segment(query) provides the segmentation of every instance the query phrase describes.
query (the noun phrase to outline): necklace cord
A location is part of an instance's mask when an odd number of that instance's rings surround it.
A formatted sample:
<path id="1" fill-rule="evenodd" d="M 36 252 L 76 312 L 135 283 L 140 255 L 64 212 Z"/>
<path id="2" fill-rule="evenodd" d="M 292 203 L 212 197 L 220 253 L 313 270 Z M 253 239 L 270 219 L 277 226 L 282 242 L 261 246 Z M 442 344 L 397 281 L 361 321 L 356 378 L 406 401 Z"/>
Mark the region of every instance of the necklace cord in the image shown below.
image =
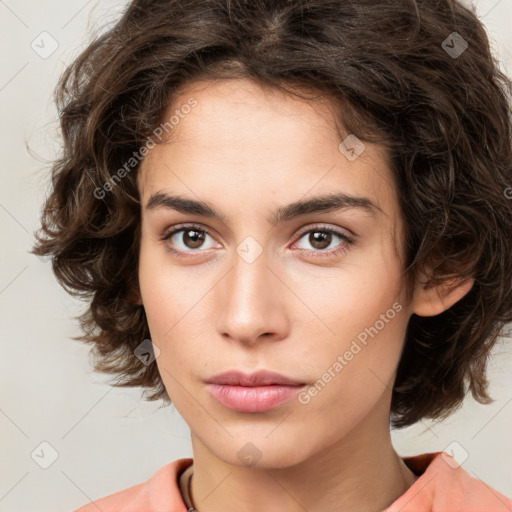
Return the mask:
<path id="1" fill-rule="evenodd" d="M 193 474 L 193 472 L 191 472 L 186 485 L 185 487 L 186 489 L 185 496 L 184 496 L 187 508 L 188 508 L 187 512 L 198 512 L 196 509 L 192 499 L 191 490 L 191 482 Z"/>

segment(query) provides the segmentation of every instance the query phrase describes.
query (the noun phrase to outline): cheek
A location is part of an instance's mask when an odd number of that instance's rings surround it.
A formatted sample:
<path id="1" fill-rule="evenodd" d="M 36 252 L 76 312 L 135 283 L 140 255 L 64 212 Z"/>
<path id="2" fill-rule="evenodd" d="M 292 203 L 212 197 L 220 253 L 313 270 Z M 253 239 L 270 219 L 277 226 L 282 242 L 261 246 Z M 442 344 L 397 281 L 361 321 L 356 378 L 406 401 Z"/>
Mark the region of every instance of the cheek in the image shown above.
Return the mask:
<path id="1" fill-rule="evenodd" d="M 160 338 L 165 335 L 166 325 L 169 330 L 173 320 L 171 310 L 169 304 L 176 303 L 172 299 L 173 288 L 165 285 L 165 280 L 161 274 L 158 265 L 151 264 L 149 259 L 141 258 L 139 269 L 139 281 L 142 298 L 146 315 L 151 333 L 154 338 Z"/>
<path id="2" fill-rule="evenodd" d="M 332 374 L 336 375 L 329 386 L 333 399 L 341 393 L 349 402 L 353 397 L 380 394 L 386 386 L 392 386 L 395 370 L 399 360 L 408 321 L 405 305 L 402 301 L 400 279 L 401 268 L 397 260 L 393 260 L 394 253 L 390 250 L 369 252 L 355 263 L 346 264 L 342 270 L 338 269 L 337 275 L 316 282 L 314 292 L 310 290 L 311 307 L 321 320 L 315 320 L 316 335 L 313 328 L 310 332 L 318 349 L 312 351 L 308 359 L 323 381 L 328 381 Z M 302 326 L 306 332 L 309 328 L 302 319 Z M 311 286 L 309 282 L 303 286 Z"/>
<path id="3" fill-rule="evenodd" d="M 295 322 L 304 329 L 313 331 L 331 341 L 339 350 L 343 341 L 350 340 L 366 328 L 370 327 L 397 302 L 403 307 L 401 293 L 401 268 L 400 263 L 390 246 L 382 241 L 367 247 L 359 248 L 340 261 L 335 267 L 321 268 L 313 266 L 297 265 L 283 271 L 287 273 L 286 280 L 290 287 L 308 308 L 297 303 Z M 395 311 L 390 311 L 387 316 L 393 318 Z"/>
<path id="4" fill-rule="evenodd" d="M 376 403 L 382 395 L 388 393 L 392 389 L 396 370 L 400 357 L 407 324 L 407 319 L 404 307 L 397 300 L 393 303 L 376 301 L 363 310 L 357 318 L 352 318 L 348 327 L 341 322 L 337 326 L 342 333 L 336 346 L 331 346 L 330 360 L 324 361 L 324 372 L 328 369 L 336 375 L 334 384 L 326 397 L 327 402 L 332 403 L 337 410 L 349 410 L 356 416 L 363 414 Z"/>
<path id="5" fill-rule="evenodd" d="M 316 355 L 315 365 L 318 377 L 312 386 L 307 390 L 302 403 L 308 403 L 304 410 L 310 423 L 330 429 L 334 437 L 362 421 L 372 410 L 379 411 L 384 415 L 388 407 L 396 369 L 400 356 L 405 323 L 403 314 L 398 313 L 383 326 L 379 323 L 368 326 L 363 321 L 360 327 L 351 327 L 352 332 L 345 333 L 343 323 L 338 324 L 339 329 L 337 341 L 323 352 Z M 331 425 L 338 425 L 334 430 Z"/>
<path id="6" fill-rule="evenodd" d="M 146 241 L 143 237 L 141 244 L 138 273 L 140 290 L 149 327 L 155 340 L 163 338 L 168 332 L 185 314 L 191 306 L 187 307 L 190 286 L 187 287 L 185 280 L 179 278 L 183 275 L 171 267 L 166 251 L 155 242 Z M 187 294 L 184 294 L 183 290 L 187 290 Z"/>
<path id="7" fill-rule="evenodd" d="M 146 246 L 142 242 L 139 263 L 139 284 L 145 312 L 152 340 L 158 347 L 161 355 L 156 359 L 160 372 L 166 384 L 172 384 L 172 378 L 164 371 L 164 367 L 173 375 L 182 367 L 188 367 L 190 361 L 199 360 L 197 352 L 201 348 L 196 344 L 197 337 L 198 322 L 194 321 L 194 316 L 197 312 L 197 305 L 205 293 L 205 289 L 195 286 L 191 286 L 189 274 L 170 264 L 166 259 L 165 251 L 159 248 Z"/>

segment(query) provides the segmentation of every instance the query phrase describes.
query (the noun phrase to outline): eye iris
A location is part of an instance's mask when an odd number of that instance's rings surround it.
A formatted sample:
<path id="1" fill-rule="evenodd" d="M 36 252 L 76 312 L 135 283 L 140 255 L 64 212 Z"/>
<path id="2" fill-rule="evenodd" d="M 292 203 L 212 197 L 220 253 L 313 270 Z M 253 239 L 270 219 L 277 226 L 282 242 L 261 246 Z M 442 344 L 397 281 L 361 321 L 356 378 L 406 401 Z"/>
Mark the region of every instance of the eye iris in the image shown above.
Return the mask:
<path id="1" fill-rule="evenodd" d="M 329 246 L 331 242 L 332 234 L 327 232 L 317 231 L 310 233 L 309 240 L 313 247 L 319 249 L 323 249 Z M 318 242 L 320 242 L 320 247 L 317 246 Z"/>
<path id="2" fill-rule="evenodd" d="M 195 230 L 188 230 L 183 233 L 184 237 L 184 243 L 190 248 L 197 248 L 201 246 L 204 241 L 205 236 L 202 232 Z"/>

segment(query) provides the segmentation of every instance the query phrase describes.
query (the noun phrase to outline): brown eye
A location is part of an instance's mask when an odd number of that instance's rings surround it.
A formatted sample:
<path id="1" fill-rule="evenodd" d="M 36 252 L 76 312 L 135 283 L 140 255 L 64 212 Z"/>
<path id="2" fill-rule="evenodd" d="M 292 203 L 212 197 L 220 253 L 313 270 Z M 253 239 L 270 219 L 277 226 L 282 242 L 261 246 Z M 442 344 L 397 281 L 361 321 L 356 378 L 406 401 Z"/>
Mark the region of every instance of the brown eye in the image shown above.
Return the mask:
<path id="1" fill-rule="evenodd" d="M 205 233 L 197 230 L 187 230 L 183 232 L 182 242 L 189 248 L 194 249 L 199 248 L 203 244 L 205 237 Z"/>
<path id="2" fill-rule="evenodd" d="M 316 249 L 324 249 L 330 245 L 332 239 L 332 235 L 330 232 L 316 231 L 311 231 L 309 237 L 309 243 Z"/>
<path id="3" fill-rule="evenodd" d="M 173 230 L 163 236 L 162 241 L 164 241 L 168 250 L 176 254 L 187 254 L 192 255 L 196 253 L 199 254 L 208 249 L 215 248 L 215 241 L 209 231 L 198 226 L 192 225 L 187 226 L 178 226 Z M 210 238 L 210 244 L 208 244 L 207 236 Z"/>
<path id="4" fill-rule="evenodd" d="M 309 256 L 317 257 L 338 255 L 347 250 L 352 245 L 353 241 L 352 237 L 338 230 L 328 227 L 318 226 L 302 232 L 299 236 L 299 241 L 294 244 L 297 248 L 304 252 Z M 304 247 L 305 244 L 310 247 Z"/>

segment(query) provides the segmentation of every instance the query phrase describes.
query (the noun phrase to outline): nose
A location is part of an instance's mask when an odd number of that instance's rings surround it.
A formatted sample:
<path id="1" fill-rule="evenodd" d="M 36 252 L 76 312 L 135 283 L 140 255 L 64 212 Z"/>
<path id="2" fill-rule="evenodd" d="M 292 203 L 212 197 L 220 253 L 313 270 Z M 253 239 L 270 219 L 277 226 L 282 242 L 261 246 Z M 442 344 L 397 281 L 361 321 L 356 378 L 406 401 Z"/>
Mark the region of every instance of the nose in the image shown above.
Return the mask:
<path id="1" fill-rule="evenodd" d="M 269 258 L 268 251 L 264 251 L 252 261 L 234 252 L 232 268 L 217 286 L 215 301 L 217 305 L 217 329 L 221 336 L 248 346 L 260 343 L 262 337 L 274 340 L 285 338 L 289 326 L 286 311 L 286 287 L 280 279 Z"/>

